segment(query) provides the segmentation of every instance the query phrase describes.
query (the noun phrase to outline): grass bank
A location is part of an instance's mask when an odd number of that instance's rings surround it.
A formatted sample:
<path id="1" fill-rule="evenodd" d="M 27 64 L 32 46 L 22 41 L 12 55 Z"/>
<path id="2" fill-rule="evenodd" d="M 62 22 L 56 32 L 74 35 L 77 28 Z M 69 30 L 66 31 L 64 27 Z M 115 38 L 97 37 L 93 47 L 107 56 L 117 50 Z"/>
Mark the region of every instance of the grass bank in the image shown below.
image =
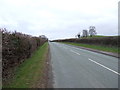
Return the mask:
<path id="1" fill-rule="evenodd" d="M 79 46 L 83 47 L 90 48 L 103 51 L 115 53 L 120 53 L 120 48 L 116 47 L 111 47 L 105 46 L 93 45 L 85 44 L 77 43 L 63 42 L 63 43 L 72 45 Z M 119 49 L 119 50 L 118 51 L 118 49 Z"/>
<path id="2" fill-rule="evenodd" d="M 3 88 L 29 88 L 33 87 L 36 82 L 41 79 L 42 75 L 43 75 L 42 70 L 43 70 L 46 57 L 46 56 L 48 49 L 48 43 L 45 43 L 45 44 L 38 48 L 38 50 L 34 52 L 34 53 L 31 58 L 28 59 L 24 62 L 18 67 L 17 68 L 15 72 L 15 76 L 11 82 L 7 86 L 3 86 Z"/>

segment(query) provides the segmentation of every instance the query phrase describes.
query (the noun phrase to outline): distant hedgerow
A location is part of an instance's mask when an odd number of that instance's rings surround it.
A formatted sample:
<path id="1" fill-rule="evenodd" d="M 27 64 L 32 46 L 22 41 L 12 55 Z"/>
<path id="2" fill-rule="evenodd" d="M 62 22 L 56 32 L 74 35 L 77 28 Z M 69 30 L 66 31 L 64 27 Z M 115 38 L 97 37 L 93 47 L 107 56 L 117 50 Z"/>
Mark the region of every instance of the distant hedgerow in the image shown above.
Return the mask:
<path id="1" fill-rule="evenodd" d="M 77 39 L 68 39 L 58 40 L 54 40 L 54 42 L 71 42 L 78 43 L 89 44 L 98 45 L 109 46 L 120 47 L 120 43 L 119 45 L 120 39 L 119 40 L 120 36 L 111 36 L 109 37 L 95 37 L 91 38 Z"/>

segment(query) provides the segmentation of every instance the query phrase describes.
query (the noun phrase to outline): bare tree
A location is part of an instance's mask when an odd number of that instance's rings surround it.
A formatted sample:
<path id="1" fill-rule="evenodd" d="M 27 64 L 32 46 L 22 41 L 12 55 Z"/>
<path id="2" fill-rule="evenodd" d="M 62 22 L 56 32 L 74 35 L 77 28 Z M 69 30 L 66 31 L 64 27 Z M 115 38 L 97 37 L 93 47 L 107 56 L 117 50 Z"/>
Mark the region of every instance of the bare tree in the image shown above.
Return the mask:
<path id="1" fill-rule="evenodd" d="M 90 26 L 89 29 L 89 33 L 91 37 L 97 34 L 95 26 Z"/>
<path id="2" fill-rule="evenodd" d="M 42 39 L 47 40 L 48 38 L 44 35 L 43 35 L 38 36 Z"/>
<path id="3" fill-rule="evenodd" d="M 83 30 L 83 37 L 87 37 L 88 35 L 88 31 L 87 30 Z"/>

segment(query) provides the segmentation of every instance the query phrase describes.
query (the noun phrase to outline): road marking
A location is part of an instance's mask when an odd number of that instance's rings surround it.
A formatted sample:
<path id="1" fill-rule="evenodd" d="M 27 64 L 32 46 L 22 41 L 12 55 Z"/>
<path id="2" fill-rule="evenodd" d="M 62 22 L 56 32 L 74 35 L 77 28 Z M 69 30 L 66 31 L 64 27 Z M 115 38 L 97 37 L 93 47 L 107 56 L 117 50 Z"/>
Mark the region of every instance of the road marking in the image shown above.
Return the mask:
<path id="1" fill-rule="evenodd" d="M 72 52 L 78 55 L 80 55 L 80 54 L 72 50 L 69 50 Z"/>
<path id="2" fill-rule="evenodd" d="M 102 67 L 116 74 L 120 75 L 120 73 L 117 72 L 101 64 L 89 58 L 89 60 Z"/>
<path id="3" fill-rule="evenodd" d="M 64 47 L 63 47 L 63 49 L 68 49 Z"/>
<path id="4" fill-rule="evenodd" d="M 66 46 L 66 47 L 75 49 L 80 50 L 84 50 L 73 46 L 65 45 L 62 46 Z"/>

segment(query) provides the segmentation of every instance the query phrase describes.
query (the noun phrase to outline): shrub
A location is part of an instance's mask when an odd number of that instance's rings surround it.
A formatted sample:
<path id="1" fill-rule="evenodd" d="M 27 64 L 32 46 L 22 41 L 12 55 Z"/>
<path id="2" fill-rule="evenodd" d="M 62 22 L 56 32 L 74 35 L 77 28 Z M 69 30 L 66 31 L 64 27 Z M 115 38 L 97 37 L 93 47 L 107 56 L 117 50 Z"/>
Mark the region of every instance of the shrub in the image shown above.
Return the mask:
<path id="1" fill-rule="evenodd" d="M 9 32 L 4 28 L 5 29 L 0 29 L 0 32 L 2 32 L 2 68 L 3 72 L 2 73 L 3 81 L 10 77 L 11 76 L 10 73 L 10 69 L 14 68 L 15 67 L 23 62 L 24 62 L 25 59 L 30 57 L 36 49 L 47 41 L 47 39 L 43 39 L 39 37 L 35 37 L 28 35 L 20 33 L 15 31 L 16 32 Z"/>

